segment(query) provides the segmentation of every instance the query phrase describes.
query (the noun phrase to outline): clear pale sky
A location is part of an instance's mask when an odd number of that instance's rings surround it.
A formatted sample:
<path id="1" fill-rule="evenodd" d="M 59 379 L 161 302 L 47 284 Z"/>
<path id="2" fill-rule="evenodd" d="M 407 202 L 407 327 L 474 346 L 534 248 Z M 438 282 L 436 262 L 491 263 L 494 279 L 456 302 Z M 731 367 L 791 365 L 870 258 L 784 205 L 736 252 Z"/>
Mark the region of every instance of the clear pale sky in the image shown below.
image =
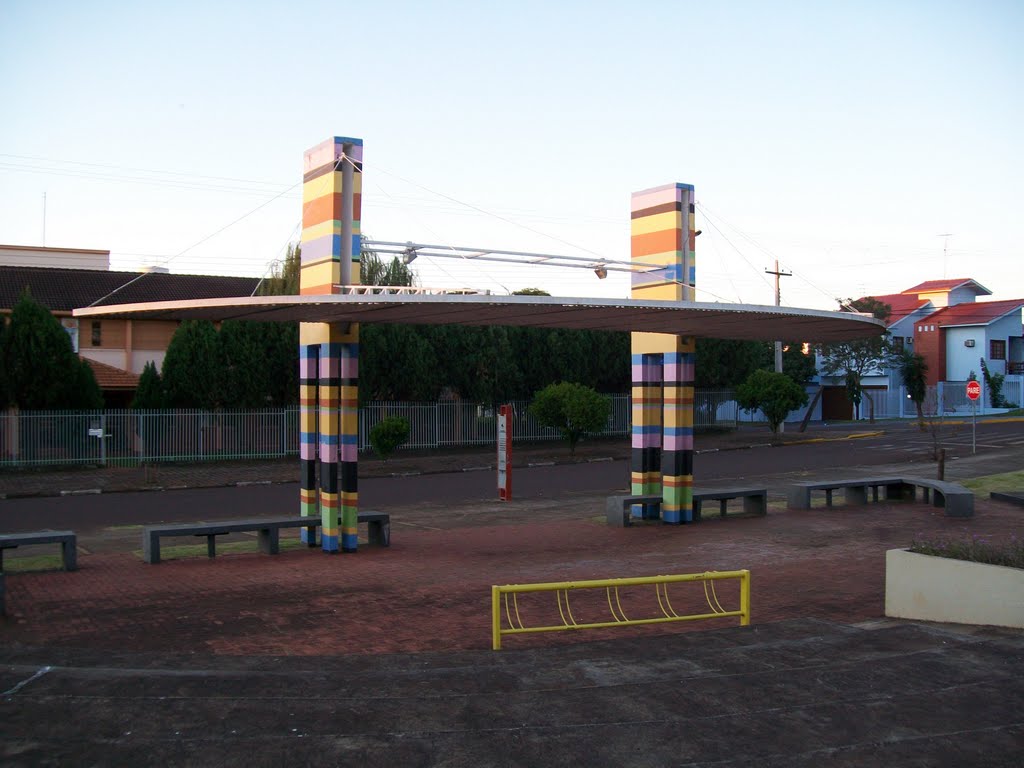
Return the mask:
<path id="1" fill-rule="evenodd" d="M 63 2 L 0 0 L 0 244 L 41 245 L 45 194 L 46 246 L 110 249 L 114 269 L 164 262 L 174 272 L 262 275 L 298 232 L 302 152 L 332 135 L 355 136 L 365 140 L 363 232 L 376 239 L 629 258 L 629 193 L 673 181 L 695 184 L 698 202 L 697 298 L 770 304 L 772 257 L 796 275 L 783 279 L 783 304 L 835 309 L 834 298 L 896 292 L 929 278 L 973 277 L 1001 298 L 1024 298 L 1024 257 L 1020 228 L 1024 199 L 1024 2 L 515 2 Z M 613 275 L 601 282 L 588 271 L 417 260 L 421 283 L 503 290 L 535 285 L 561 295 L 626 296 L 629 278 Z"/>

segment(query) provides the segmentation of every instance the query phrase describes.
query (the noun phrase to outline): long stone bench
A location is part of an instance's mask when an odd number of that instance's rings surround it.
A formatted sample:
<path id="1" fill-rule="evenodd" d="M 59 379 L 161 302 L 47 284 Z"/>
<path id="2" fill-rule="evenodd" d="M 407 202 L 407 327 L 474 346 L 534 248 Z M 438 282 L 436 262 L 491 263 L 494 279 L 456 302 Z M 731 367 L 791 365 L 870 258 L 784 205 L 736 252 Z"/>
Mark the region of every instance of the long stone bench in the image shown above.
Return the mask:
<path id="1" fill-rule="evenodd" d="M 836 479 L 800 482 L 790 485 L 787 490 L 787 509 L 811 509 L 812 493 L 816 491 L 824 491 L 826 506 L 831 507 L 833 503 L 833 491 L 843 489 L 846 504 L 867 504 L 869 489 L 874 501 L 878 501 L 880 489 L 884 489 L 885 500 L 898 500 L 904 498 L 904 484 L 902 478 L 896 477 Z"/>
<path id="2" fill-rule="evenodd" d="M 743 499 L 745 513 L 759 515 L 767 515 L 767 488 L 730 488 L 725 487 L 694 491 L 693 496 L 694 522 L 701 521 L 703 501 L 720 501 L 720 515 L 725 518 L 728 500 Z M 644 515 L 645 520 L 658 520 L 663 503 L 663 497 L 658 495 L 615 495 L 606 498 L 606 524 L 615 527 L 627 527 L 633 523 L 632 506 L 640 506 L 653 511 Z"/>
<path id="3" fill-rule="evenodd" d="M 12 549 L 23 546 L 53 543 L 61 544 L 62 563 L 65 571 L 73 571 L 77 569 L 77 546 L 75 533 L 71 531 L 40 531 L 23 533 L 0 534 L 0 572 L 3 572 L 3 553 L 5 549 Z"/>
<path id="4" fill-rule="evenodd" d="M 922 490 L 922 500 L 926 503 L 931 502 L 933 506 L 945 509 L 946 516 L 953 517 L 972 517 L 974 512 L 974 495 L 972 491 L 956 483 L 922 478 L 913 478 L 907 477 L 903 480 L 909 500 L 916 500 L 918 488 Z"/>
<path id="5" fill-rule="evenodd" d="M 720 516 L 724 518 L 727 514 L 727 504 L 729 500 L 742 499 L 743 503 L 743 510 L 744 514 L 763 516 L 767 514 L 767 488 L 729 488 L 707 489 L 695 491 L 693 498 L 694 519 L 699 522 L 702 518 L 702 509 L 704 501 L 720 501 Z"/>
<path id="6" fill-rule="evenodd" d="M 626 527 L 632 524 L 632 506 L 638 506 L 653 510 L 649 515 L 645 514 L 645 519 L 657 519 L 660 515 L 660 510 L 664 499 L 659 495 L 617 495 L 606 498 L 606 524 L 615 527 Z"/>
<path id="7" fill-rule="evenodd" d="M 787 509 L 810 509 L 812 504 L 812 493 L 819 491 L 824 492 L 826 507 L 833 507 L 833 491 L 844 490 L 844 502 L 849 505 L 863 505 L 868 503 L 870 491 L 871 500 L 877 502 L 882 494 L 885 501 L 916 500 L 918 488 L 922 490 L 922 499 L 944 509 L 948 517 L 972 517 L 974 509 L 974 495 L 970 490 L 956 483 L 921 478 L 891 477 L 859 478 L 809 481 L 791 484 L 787 490 Z"/>
<path id="8" fill-rule="evenodd" d="M 216 536 L 240 532 L 256 532 L 259 550 L 266 554 L 277 554 L 279 550 L 279 533 L 282 528 L 306 528 L 309 533 L 307 538 L 311 546 L 315 546 L 316 529 L 322 524 L 318 517 L 299 517 L 232 520 L 150 526 L 143 529 L 143 558 L 148 564 L 160 563 L 160 540 L 165 537 L 202 536 L 207 537 L 207 553 L 210 558 L 216 557 Z M 358 515 L 358 522 L 368 524 L 368 543 L 387 547 L 390 543 L 390 521 L 388 513 L 364 512 Z"/>

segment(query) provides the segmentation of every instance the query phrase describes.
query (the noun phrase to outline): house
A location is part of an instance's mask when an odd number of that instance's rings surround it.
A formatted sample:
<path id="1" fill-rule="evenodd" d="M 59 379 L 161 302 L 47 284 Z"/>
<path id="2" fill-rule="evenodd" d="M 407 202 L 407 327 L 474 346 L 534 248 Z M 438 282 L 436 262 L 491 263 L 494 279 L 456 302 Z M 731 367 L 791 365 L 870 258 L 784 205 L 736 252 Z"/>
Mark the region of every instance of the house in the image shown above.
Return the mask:
<path id="1" fill-rule="evenodd" d="M 71 337 L 73 348 L 92 368 L 109 407 L 121 407 L 130 401 L 140 374 L 148 361 L 160 368 L 168 345 L 179 323 L 175 321 L 109 319 L 80 321 L 71 315 L 74 309 L 95 304 L 114 304 L 155 301 L 230 297 L 254 294 L 260 278 L 246 277 L 172 274 L 164 270 L 134 272 L 109 270 L 109 251 L 100 251 L 0 245 L 0 319 L 9 314 L 23 291 L 27 288 L 35 300 L 50 310 Z"/>
<path id="2" fill-rule="evenodd" d="M 930 280 L 902 293 L 929 302 L 934 310 L 910 320 L 909 324 L 915 352 L 923 356 L 928 363 L 928 383 L 933 385 L 941 381 L 966 381 L 972 372 L 980 376 L 980 359 L 984 358 L 991 373 L 1006 375 L 1024 374 L 1024 326 L 1022 322 L 1023 299 L 976 301 L 977 297 L 993 293 L 972 279 Z M 908 323 L 904 319 L 899 332 L 907 330 Z"/>
<path id="3" fill-rule="evenodd" d="M 1023 299 L 977 301 L 979 297 L 992 295 L 991 291 L 973 279 L 960 278 L 926 281 L 898 293 L 871 297 L 891 307 L 888 329 L 893 346 L 898 351 L 909 350 L 921 355 L 928 365 L 927 382 L 931 387 L 947 382 L 965 382 L 973 372 L 979 379 L 982 375 L 980 360 L 984 358 L 990 373 L 1011 377 L 1009 384 L 1024 388 L 1024 380 L 1017 382 L 1012 377 L 1024 376 L 1024 324 L 1022 320 Z M 822 378 L 822 419 L 852 419 L 852 406 L 846 397 L 843 382 Z M 862 379 L 862 385 L 878 406 L 891 401 L 890 393 L 897 392 L 902 384 L 898 371 L 891 369 L 875 369 Z"/>

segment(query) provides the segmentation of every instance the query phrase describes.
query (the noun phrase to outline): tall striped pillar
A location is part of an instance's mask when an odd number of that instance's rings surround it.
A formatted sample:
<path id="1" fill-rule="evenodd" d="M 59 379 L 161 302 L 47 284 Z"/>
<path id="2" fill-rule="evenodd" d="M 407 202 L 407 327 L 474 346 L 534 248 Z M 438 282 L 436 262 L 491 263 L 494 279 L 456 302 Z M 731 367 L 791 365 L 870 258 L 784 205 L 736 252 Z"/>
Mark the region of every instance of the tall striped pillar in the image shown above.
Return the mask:
<path id="1" fill-rule="evenodd" d="M 693 416 L 695 344 L 692 338 L 667 334 L 633 333 L 631 337 L 633 392 L 632 462 L 631 482 L 633 495 L 662 494 L 662 518 L 668 523 L 690 522 L 693 518 Z M 694 248 L 695 244 L 694 189 L 691 185 L 672 184 L 633 193 L 631 203 L 631 255 L 634 260 L 663 267 L 633 271 L 631 297 L 637 299 L 692 301 L 695 282 Z"/>
<path id="2" fill-rule="evenodd" d="M 357 480 L 358 414 L 358 324 L 300 323 L 300 450 L 301 472 L 300 509 L 303 516 L 321 515 L 322 549 L 327 552 L 355 552 L 357 548 L 358 485 Z M 303 226 L 301 242 L 300 295 L 339 294 L 341 284 L 359 284 L 359 227 L 361 204 L 362 140 L 335 136 L 304 153 Z M 306 541 L 306 529 L 301 530 Z"/>

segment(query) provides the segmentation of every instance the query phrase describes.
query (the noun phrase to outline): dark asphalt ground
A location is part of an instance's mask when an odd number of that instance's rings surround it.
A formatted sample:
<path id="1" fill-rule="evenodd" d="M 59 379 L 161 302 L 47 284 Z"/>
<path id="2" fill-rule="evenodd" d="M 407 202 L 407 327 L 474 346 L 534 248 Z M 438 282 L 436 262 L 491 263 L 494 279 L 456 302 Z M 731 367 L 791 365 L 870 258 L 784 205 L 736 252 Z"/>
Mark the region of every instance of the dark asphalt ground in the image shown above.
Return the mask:
<path id="1" fill-rule="evenodd" d="M 920 625 L 881 619 L 850 625 L 811 618 L 705 631 L 512 649 L 405 654 L 226 656 L 183 645 L 174 653 L 61 645 L 0 643 L 0 763 L 6 766 L 85 765 L 627 766 L 1019 766 L 1024 749 L 1024 632 Z M 493 471 L 362 479 L 361 503 L 408 519 L 451 520 L 455 537 L 462 525 L 530 528 L 523 509 L 598 509 L 606 492 L 626 487 L 629 470 L 624 460 L 517 469 L 513 506 L 496 502 Z M 145 522 L 275 514 L 298 503 L 295 484 L 0 500 L 0 531 L 71 526 L 88 546 L 106 542 L 116 551 L 139 547 L 137 530 L 120 537 L 105 530 Z M 776 497 L 788 481 L 824 474 L 934 473 L 918 433 L 892 430 L 875 438 L 700 454 L 696 469 L 699 484 L 763 481 Z M 1009 423 L 979 432 L 978 454 L 971 454 L 970 433 L 949 440 L 948 479 L 1024 469 L 1024 423 Z M 700 524 L 709 557 L 729 559 L 770 546 L 766 529 L 747 519 Z M 217 588 L 218 575 L 260 566 L 258 554 L 209 561 L 196 557 L 158 574 L 179 574 L 230 600 L 240 585 Z M 882 534 L 878 518 L 853 510 L 802 514 L 828 516 L 830 529 L 874 519 L 866 539 Z M 805 578 L 807 593 L 828 593 L 829 567 L 815 564 L 812 546 Z M 160 621 L 202 611 L 206 595 L 196 591 L 191 607 L 159 603 Z M 444 622 L 444 603 L 428 603 L 418 618 Z M 654 557 L 661 542 L 673 541 L 641 528 L 651 543 L 638 557 Z M 800 536 L 798 525 L 773 535 L 771 547 Z M 50 575 L 83 584 L 90 571 Z M 302 592 L 265 595 L 272 600 L 303 601 Z M 845 551 L 832 533 L 815 546 Z M 459 562 L 444 561 L 447 579 L 458 579 Z M 391 562 L 375 553 L 360 568 Z M 560 552 L 559 542 L 531 545 Z M 922 504 L 897 513 L 922 515 Z M 766 520 L 786 515 L 775 507 Z M 800 591 L 785 598 L 800 604 Z"/>
<path id="2" fill-rule="evenodd" d="M 17 532 L 44 528 L 71 529 L 84 533 L 115 526 L 239 517 L 278 516 L 298 511 L 298 486 L 295 482 L 168 491 L 52 497 L 11 498 L 0 502 L 0 531 Z M 929 458 L 931 437 L 904 423 L 878 426 L 876 436 L 829 440 L 774 447 L 763 445 L 741 450 L 710 450 L 695 456 L 695 475 L 698 487 L 725 484 L 763 484 L 780 497 L 786 484 L 816 473 L 860 473 L 884 466 L 922 476 L 934 477 L 935 465 Z M 497 494 L 494 470 L 360 478 L 360 507 L 384 511 L 494 501 Z M 513 469 L 513 496 L 516 500 L 549 499 L 566 494 L 619 492 L 629 486 L 629 461 L 621 459 L 517 468 Z M 1024 469 L 1024 421 L 980 424 L 974 454 L 969 425 L 946 438 L 948 480 Z M 808 434 L 810 440 L 841 436 L 847 433 L 820 429 Z M 621 446 L 610 445 L 598 453 L 623 454 Z M 483 452 L 474 463 L 490 458 Z"/>

